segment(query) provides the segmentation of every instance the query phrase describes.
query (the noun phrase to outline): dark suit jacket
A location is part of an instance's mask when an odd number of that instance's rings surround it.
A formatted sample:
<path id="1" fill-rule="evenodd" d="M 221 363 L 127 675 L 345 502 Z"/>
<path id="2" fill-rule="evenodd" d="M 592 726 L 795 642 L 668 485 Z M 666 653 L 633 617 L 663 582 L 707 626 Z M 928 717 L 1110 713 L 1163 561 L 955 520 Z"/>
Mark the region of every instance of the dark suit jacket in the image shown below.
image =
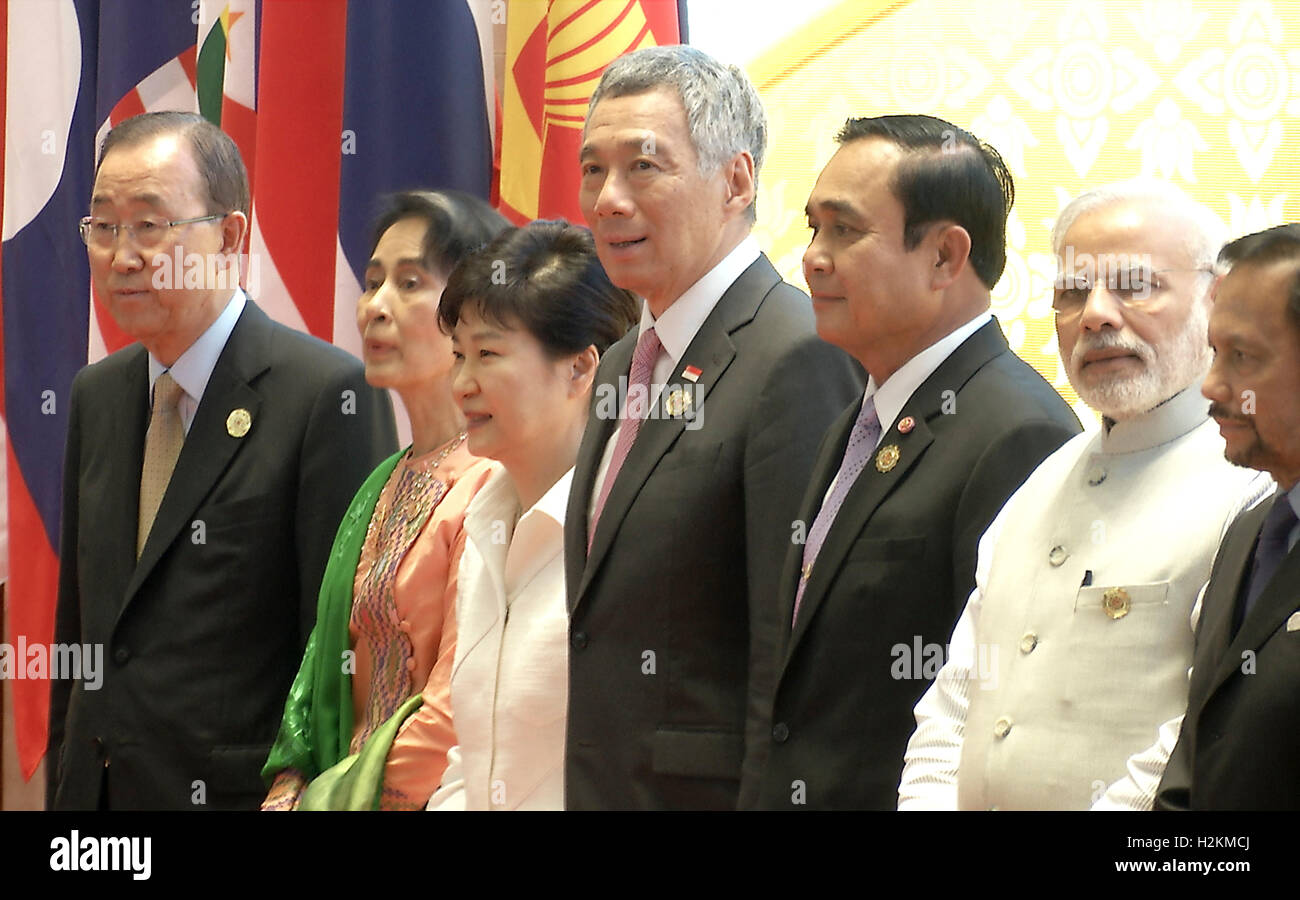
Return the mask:
<path id="1" fill-rule="evenodd" d="M 843 405 L 862 390 L 861 368 L 839 350 L 816 339 L 810 301 L 760 257 L 724 293 L 677 365 L 670 386 L 688 364 L 702 369 L 695 394 L 696 419 L 647 418 L 607 499 L 587 558 L 587 511 L 600 458 L 616 424 L 599 397 L 628 374 L 637 331 L 611 347 L 599 366 L 593 413 L 581 443 L 565 525 L 566 579 L 571 616 L 570 689 L 566 757 L 566 805 L 570 808 L 734 808 L 739 780 L 749 679 L 753 665 L 770 662 L 777 634 L 776 582 L 801 491 L 821 435 Z"/>
<path id="2" fill-rule="evenodd" d="M 849 492 L 824 543 L 808 583 L 794 634 L 789 630 L 804 547 L 790 546 L 781 585 L 784 638 L 775 688 L 768 684 L 761 718 L 746 762 L 741 806 L 781 809 L 822 808 L 895 808 L 905 745 L 916 725 L 911 710 L 930 682 L 920 677 L 893 678 L 896 644 L 916 656 L 915 643 L 945 645 L 973 587 L 977 542 L 1007 498 L 1043 458 L 1080 430 L 1078 421 L 1056 391 L 1011 351 L 995 320 L 963 342 L 909 398 L 898 418 L 913 417 L 916 427 L 901 435 L 896 424 L 883 434 L 879 448 L 898 447 L 898 462 L 889 472 L 879 472 L 874 455 Z M 841 459 L 862 402 L 858 399 L 843 413 L 824 440 L 799 515 L 811 527 Z"/>
<path id="3" fill-rule="evenodd" d="M 53 681 L 47 768 L 47 809 L 94 809 L 99 802 L 104 763 L 108 759 L 110 808 L 256 808 L 266 792 L 259 775 L 282 716 L 284 700 L 314 621 L 319 584 L 338 523 L 361 480 L 397 445 L 389 398 L 365 385 L 361 363 L 343 351 L 272 321 L 249 300 L 212 372 L 139 562 L 135 553 L 140 474 L 149 415 L 147 353 L 138 343 L 82 370 L 73 381 L 64 483 L 56 642 L 102 644 L 104 669 L 98 690 L 81 681 Z M 253 425 L 243 438 L 228 434 L 226 417 L 237 407 L 249 411 Z"/>
<path id="4" fill-rule="evenodd" d="M 1244 513 L 1229 529 L 1219 549 L 1202 602 L 1186 716 L 1157 794 L 1156 809 L 1300 809 L 1300 630 L 1287 631 L 1287 622 L 1300 608 L 1300 544 L 1293 548 L 1262 592 L 1235 637 L 1232 633 L 1233 617 L 1244 581 L 1248 578 L 1259 533 L 1275 497 Z"/>

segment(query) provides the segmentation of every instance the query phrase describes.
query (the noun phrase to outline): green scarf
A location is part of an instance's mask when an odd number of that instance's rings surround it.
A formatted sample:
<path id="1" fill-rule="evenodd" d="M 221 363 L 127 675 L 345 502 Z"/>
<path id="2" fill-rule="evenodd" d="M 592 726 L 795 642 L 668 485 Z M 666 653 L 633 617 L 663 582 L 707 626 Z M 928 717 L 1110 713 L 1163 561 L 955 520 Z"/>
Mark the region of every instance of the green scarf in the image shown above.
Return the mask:
<path id="1" fill-rule="evenodd" d="M 278 773 L 293 767 L 310 780 L 340 762 L 348 753 L 353 727 L 353 702 L 350 673 L 344 671 L 345 660 L 351 661 L 350 630 L 354 580 L 367 529 L 382 489 L 404 454 L 405 448 L 381 463 L 360 487 L 339 527 L 321 584 L 316 622 L 307 644 L 303 660 L 289 693 L 279 733 L 261 775 L 269 787 Z"/>
<path id="2" fill-rule="evenodd" d="M 424 698 L 418 693 L 405 701 L 390 718 L 371 734 L 358 754 L 353 754 L 316 777 L 307 785 L 300 799 L 299 811 L 374 811 L 380 809 L 383 785 L 383 778 L 388 756 L 398 732 L 408 717 L 420 709 Z"/>

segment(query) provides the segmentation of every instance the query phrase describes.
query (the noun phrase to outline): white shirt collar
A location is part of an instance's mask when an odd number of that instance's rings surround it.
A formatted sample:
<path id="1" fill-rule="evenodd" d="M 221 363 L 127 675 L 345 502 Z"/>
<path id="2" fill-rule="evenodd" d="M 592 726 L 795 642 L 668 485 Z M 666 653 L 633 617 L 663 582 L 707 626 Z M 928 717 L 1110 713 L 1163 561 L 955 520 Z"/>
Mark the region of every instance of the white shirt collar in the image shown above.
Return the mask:
<path id="1" fill-rule="evenodd" d="M 546 516 L 562 527 L 564 523 L 568 497 L 574 471 L 571 467 L 530 509 L 524 512 L 521 521 L 531 516 Z"/>
<path id="2" fill-rule="evenodd" d="M 887 433 L 910 397 L 961 344 L 979 329 L 992 320 L 991 312 L 986 310 L 911 358 L 888 378 L 883 385 L 877 386 L 873 377 L 869 378 L 863 400 L 874 397 L 877 415 L 881 424 L 881 434 Z"/>
<path id="3" fill-rule="evenodd" d="M 493 474 L 470 503 L 465 516 L 465 530 L 489 569 L 499 574 L 499 589 L 503 592 L 502 601 L 507 605 L 529 584 L 540 569 L 563 552 L 563 524 L 573 473 L 572 467 L 532 506 L 515 521 L 519 500 L 513 481 L 505 469 L 501 468 Z M 495 533 L 498 522 L 504 523 L 508 533 L 504 546 Z"/>
<path id="4" fill-rule="evenodd" d="M 184 392 L 178 404 L 184 429 L 187 434 L 198 406 L 218 360 L 246 304 L 246 298 L 242 290 L 237 288 L 222 312 L 209 326 L 177 359 L 169 370 L 151 354 L 148 358 L 149 378 L 149 398 L 152 403 L 153 387 L 159 375 L 167 370 Z"/>
<path id="5" fill-rule="evenodd" d="M 498 520 L 507 522 L 510 538 L 518 526 L 511 526 L 519 509 L 520 501 L 513 481 L 504 467 L 500 467 L 489 478 L 475 496 L 466 511 L 466 528 L 480 533 L 486 538 L 492 525 Z M 520 525 L 527 519 L 543 516 L 563 527 L 573 472 L 572 467 L 532 506 L 520 515 L 518 521 Z"/>
<path id="6" fill-rule="evenodd" d="M 653 318 L 647 303 L 643 300 L 638 337 L 653 325 L 664 350 L 673 361 L 681 360 L 692 340 L 723 294 L 761 254 L 757 242 L 752 235 L 748 235 L 713 268 L 675 300 L 658 319 Z"/>

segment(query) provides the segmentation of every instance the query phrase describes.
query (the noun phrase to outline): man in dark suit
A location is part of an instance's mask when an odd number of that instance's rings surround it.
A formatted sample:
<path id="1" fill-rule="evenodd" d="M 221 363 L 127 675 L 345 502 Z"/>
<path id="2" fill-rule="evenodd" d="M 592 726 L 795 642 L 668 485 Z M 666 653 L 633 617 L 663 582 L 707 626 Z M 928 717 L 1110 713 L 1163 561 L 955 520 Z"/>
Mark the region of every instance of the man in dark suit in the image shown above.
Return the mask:
<path id="1" fill-rule="evenodd" d="M 566 755 L 566 805 L 570 808 L 735 808 L 743 752 L 748 683 L 773 658 L 778 629 L 775 581 L 820 434 L 863 383 L 850 358 L 816 339 L 808 297 L 782 280 L 751 238 L 756 177 L 765 147 L 766 123 L 760 100 L 745 75 L 688 46 L 641 50 L 611 63 L 591 99 L 582 144 L 581 204 L 603 264 L 614 283 L 644 297 L 641 325 L 607 352 L 597 373 L 592 414 L 579 451 L 565 526 L 566 578 L 570 610 L 570 692 Z"/>
<path id="2" fill-rule="evenodd" d="M 259 774 L 282 715 L 283 702 L 314 620 L 319 584 L 333 536 L 357 485 L 397 443 L 388 399 L 364 385 L 362 364 L 337 348 L 273 322 L 236 287 L 249 207 L 247 178 L 236 147 L 221 131 L 195 114 L 155 113 L 125 121 L 110 132 L 101 149 L 89 216 L 82 223 L 96 296 L 136 343 L 81 371 L 73 382 L 65 466 L 56 642 L 101 645 L 106 659 L 101 684 L 55 680 L 52 686 L 46 807 L 61 809 L 129 808 L 168 809 L 256 808 L 265 792 Z"/>
<path id="3" fill-rule="evenodd" d="M 1210 414 L 1219 424 L 1228 461 L 1271 473 L 1279 490 L 1228 527 L 1202 598 L 1186 715 L 1157 796 L 1156 809 L 1300 809 L 1300 561 L 1298 512 L 1300 508 L 1300 224 L 1291 223 L 1240 238 L 1224 247 L 1219 260 L 1232 268 L 1219 284 L 1210 319 L 1209 340 L 1216 356 L 1202 390 L 1211 403 Z"/>
<path id="4" fill-rule="evenodd" d="M 866 389 L 825 435 L 799 515 L 808 525 L 806 540 L 790 548 L 780 588 L 785 640 L 760 705 L 761 715 L 745 766 L 741 805 L 767 808 L 894 808 L 913 707 L 942 662 L 943 647 L 973 586 L 977 541 L 1005 500 L 1042 459 L 1080 429 L 1077 420 L 1055 390 L 1011 351 L 989 309 L 989 292 L 1005 267 L 1004 227 L 1014 194 L 1011 178 L 996 151 L 950 123 L 924 115 L 850 120 L 836 137 L 841 146 L 817 180 L 806 209 L 813 235 L 803 260 L 820 336 L 857 357 L 871 376 Z"/>

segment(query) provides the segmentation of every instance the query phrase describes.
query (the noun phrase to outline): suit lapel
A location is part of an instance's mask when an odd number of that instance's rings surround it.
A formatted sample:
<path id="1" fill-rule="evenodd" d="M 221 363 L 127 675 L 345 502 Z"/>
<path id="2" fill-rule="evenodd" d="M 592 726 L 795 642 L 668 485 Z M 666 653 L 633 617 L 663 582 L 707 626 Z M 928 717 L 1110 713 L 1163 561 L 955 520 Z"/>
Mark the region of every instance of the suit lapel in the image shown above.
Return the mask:
<path id="1" fill-rule="evenodd" d="M 1276 571 L 1234 638 L 1230 635 L 1236 607 L 1252 565 L 1255 546 L 1264 521 L 1277 494 L 1248 513 L 1250 526 L 1246 533 L 1251 540 L 1243 540 L 1232 559 L 1235 577 L 1228 583 L 1233 589 L 1228 602 L 1216 604 L 1213 637 L 1224 652 L 1209 657 L 1216 660 L 1212 680 L 1205 694 L 1206 701 L 1235 674 L 1240 673 L 1245 651 L 1256 651 L 1298 606 L 1293 586 L 1300 582 L 1300 545 L 1292 549 Z"/>
<path id="2" fill-rule="evenodd" d="M 120 388 L 113 382 L 110 392 L 91 400 L 109 409 L 108 420 L 121 430 L 123 440 L 109 457 L 110 465 L 104 476 L 93 483 L 109 521 L 119 517 L 130 522 L 130 528 L 106 528 L 99 531 L 98 538 L 104 542 L 105 552 L 97 557 L 106 570 L 95 575 L 111 587 L 115 596 L 123 597 L 136 563 L 136 538 L 141 474 L 145 439 L 150 414 L 148 399 L 148 357 L 143 347 L 137 344 L 133 349 L 136 355 L 127 365 L 127 382 Z"/>
<path id="3" fill-rule="evenodd" d="M 1219 550 L 1219 558 L 1214 564 L 1210 585 L 1202 600 L 1201 618 L 1198 622 L 1192 697 L 1208 698 L 1213 686 L 1221 684 L 1236 666 L 1228 656 L 1229 645 L 1233 642 L 1232 627 L 1237 600 L 1250 567 L 1254 546 L 1270 504 L 1266 500 L 1242 515 Z"/>
<path id="4" fill-rule="evenodd" d="M 493 539 L 499 522 L 513 520 L 518 510 L 513 484 L 506 472 L 501 471 L 475 496 L 473 515 L 467 515 L 465 521 L 467 540 L 473 544 L 483 564 L 478 576 L 490 583 L 495 604 L 496 618 L 477 634 L 466 636 L 468 640 L 475 641 L 497 621 L 505 618 L 507 610 L 507 594 L 504 580 L 510 542 L 504 543 Z"/>
<path id="5" fill-rule="evenodd" d="M 127 588 L 126 599 L 127 604 L 187 524 L 247 438 L 232 436 L 226 428 L 227 416 L 236 409 L 244 409 L 250 414 L 253 429 L 258 428 L 261 399 L 248 383 L 269 366 L 270 319 L 249 300 L 221 354 L 205 389 L 148 538 Z"/>
<path id="6" fill-rule="evenodd" d="M 713 387 L 721 380 L 737 353 L 729 335 L 752 320 L 763 300 L 780 278 L 765 256 L 760 255 L 723 294 L 674 368 L 669 381 L 670 386 L 680 384 L 683 366 L 692 365 L 703 370 L 693 388 L 694 405 L 700 415 Z M 658 399 L 655 413 L 644 422 L 605 503 L 573 605 L 576 608 L 609 549 L 626 514 L 660 461 L 685 429 L 686 419 L 669 414 L 665 407 L 668 390 L 664 390 Z M 628 366 L 624 366 L 612 375 L 628 375 Z M 589 483 L 584 497 L 591 495 Z"/>
<path id="7" fill-rule="evenodd" d="M 857 402 L 844 411 L 832 424 L 828 430 L 811 474 L 809 484 L 799 508 L 798 521 L 805 523 L 805 533 L 813 522 L 832 479 L 838 470 L 854 424 L 861 409 L 861 402 Z M 782 622 L 791 623 L 802 562 L 803 544 L 796 544 L 788 558 L 794 561 L 793 568 L 788 562 L 781 581 Z"/>
<path id="8" fill-rule="evenodd" d="M 877 452 L 873 454 L 846 497 L 822 546 L 808 583 L 790 644 L 791 651 L 804 634 L 848 554 L 874 513 L 889 495 L 902 484 L 913 467 L 933 440 L 933 436 L 920 411 L 910 403 L 903 408 L 902 415 L 912 415 L 917 423 L 909 434 L 901 435 L 893 428 L 883 436 Z M 896 446 L 899 452 L 898 461 L 890 471 L 880 472 L 876 463 L 880 453 L 889 446 Z M 838 457 L 834 462 L 837 471 L 840 461 Z"/>
<path id="9" fill-rule="evenodd" d="M 828 590 L 836 578 L 845 558 L 878 508 L 907 478 L 935 437 L 930 424 L 942 413 L 945 390 L 959 391 L 980 368 L 1008 348 L 996 319 L 979 329 L 950 354 L 909 398 L 900 411 L 899 421 L 910 416 L 916 424 L 907 434 L 899 433 L 896 424 L 884 423 L 890 426 L 845 499 L 823 544 L 805 590 L 799 616 L 787 648 L 787 662 L 807 630 Z M 805 522 L 810 529 L 827 485 L 841 464 L 848 431 L 838 443 L 838 451 L 819 463 L 819 474 L 829 470 L 822 485 L 822 494 L 816 495 Z M 881 453 L 890 447 L 897 447 L 897 461 L 886 471 L 880 471 Z M 855 420 L 859 407 L 851 411 Z"/>
<path id="10" fill-rule="evenodd" d="M 566 514 L 566 531 L 577 539 L 565 538 L 565 569 L 569 611 L 574 609 L 587 561 L 588 527 L 588 510 L 599 465 L 607 443 L 616 425 L 619 378 L 627 376 L 638 335 L 636 329 L 610 347 L 601 363 L 599 371 L 600 380 L 595 389 L 587 425 L 579 448 Z M 611 411 L 609 398 L 614 398 L 615 408 Z"/>

